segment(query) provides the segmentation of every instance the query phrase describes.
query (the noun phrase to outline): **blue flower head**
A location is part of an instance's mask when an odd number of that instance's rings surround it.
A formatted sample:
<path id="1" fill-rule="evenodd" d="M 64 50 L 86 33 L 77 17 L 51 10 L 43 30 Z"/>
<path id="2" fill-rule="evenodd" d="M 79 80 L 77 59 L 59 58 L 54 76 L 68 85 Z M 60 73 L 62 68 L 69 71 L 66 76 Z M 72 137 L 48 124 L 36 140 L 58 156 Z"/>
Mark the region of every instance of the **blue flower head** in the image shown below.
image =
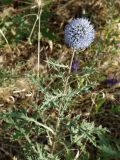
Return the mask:
<path id="1" fill-rule="evenodd" d="M 72 20 L 69 22 L 70 23 L 66 25 L 64 34 L 65 38 L 65 43 L 69 45 L 68 46 L 73 48 L 76 49 L 84 49 L 88 47 L 93 41 L 95 37 L 95 31 L 93 27 L 93 25 L 91 25 L 89 21 L 85 18 L 77 18 Z"/>

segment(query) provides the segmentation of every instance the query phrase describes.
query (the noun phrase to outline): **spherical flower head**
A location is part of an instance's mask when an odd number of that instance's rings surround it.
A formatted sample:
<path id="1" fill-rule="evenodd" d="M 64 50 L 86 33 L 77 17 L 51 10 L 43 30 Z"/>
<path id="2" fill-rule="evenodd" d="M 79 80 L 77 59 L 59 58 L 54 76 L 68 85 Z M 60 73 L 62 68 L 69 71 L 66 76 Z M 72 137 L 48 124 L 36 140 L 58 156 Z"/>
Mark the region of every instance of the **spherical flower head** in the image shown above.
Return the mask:
<path id="1" fill-rule="evenodd" d="M 70 23 L 66 25 L 65 30 L 64 37 L 65 35 L 65 43 L 68 44 L 69 47 L 76 49 L 84 49 L 88 47 L 93 41 L 95 37 L 95 31 L 92 24 L 90 24 L 90 21 L 88 19 L 84 18 L 77 18 L 72 20 L 69 22 Z"/>

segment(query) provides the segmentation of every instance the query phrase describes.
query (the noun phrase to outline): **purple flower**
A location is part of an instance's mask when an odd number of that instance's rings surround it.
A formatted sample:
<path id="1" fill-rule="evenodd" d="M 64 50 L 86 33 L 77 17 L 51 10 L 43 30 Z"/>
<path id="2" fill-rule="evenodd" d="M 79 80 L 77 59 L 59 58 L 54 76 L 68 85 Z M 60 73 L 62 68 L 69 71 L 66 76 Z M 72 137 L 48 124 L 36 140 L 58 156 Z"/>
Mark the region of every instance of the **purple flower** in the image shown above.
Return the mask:
<path id="1" fill-rule="evenodd" d="M 65 30 L 64 36 L 65 40 L 65 43 L 69 45 L 68 46 L 73 48 L 76 49 L 84 49 L 88 47 L 93 41 L 95 37 L 95 31 L 93 27 L 93 25 L 91 25 L 89 21 L 85 18 L 76 18 L 78 19 L 74 19 L 70 21 L 68 25 L 66 25 Z"/>
<path id="2" fill-rule="evenodd" d="M 79 61 L 75 59 L 74 58 L 72 65 L 72 67 L 71 67 L 73 71 L 77 71 L 79 67 Z"/>
<path id="3" fill-rule="evenodd" d="M 103 82 L 107 85 L 114 85 L 118 83 L 118 80 L 113 78 L 111 79 L 107 79 Z"/>

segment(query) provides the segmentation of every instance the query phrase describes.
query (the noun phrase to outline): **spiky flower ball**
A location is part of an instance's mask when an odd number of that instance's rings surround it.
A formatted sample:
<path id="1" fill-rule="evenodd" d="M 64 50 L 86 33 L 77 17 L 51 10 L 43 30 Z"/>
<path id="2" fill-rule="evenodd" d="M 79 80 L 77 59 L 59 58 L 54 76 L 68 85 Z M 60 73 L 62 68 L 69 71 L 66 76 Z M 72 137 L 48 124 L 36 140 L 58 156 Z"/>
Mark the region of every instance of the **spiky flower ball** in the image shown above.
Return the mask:
<path id="1" fill-rule="evenodd" d="M 77 18 L 72 20 L 69 22 L 70 23 L 66 25 L 65 30 L 64 37 L 65 35 L 65 43 L 69 45 L 68 46 L 73 48 L 76 49 L 84 49 L 88 47 L 93 41 L 95 37 L 95 31 L 92 24 L 90 24 L 90 21 L 88 19 L 84 18 Z"/>

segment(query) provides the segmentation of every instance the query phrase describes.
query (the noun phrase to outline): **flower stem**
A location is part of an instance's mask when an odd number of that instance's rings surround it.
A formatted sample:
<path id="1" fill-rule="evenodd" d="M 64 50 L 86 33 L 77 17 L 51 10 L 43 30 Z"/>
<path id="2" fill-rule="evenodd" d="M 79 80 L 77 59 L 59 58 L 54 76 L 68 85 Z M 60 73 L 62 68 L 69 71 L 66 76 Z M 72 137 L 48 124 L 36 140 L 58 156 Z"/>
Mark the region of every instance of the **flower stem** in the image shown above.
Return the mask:
<path id="1" fill-rule="evenodd" d="M 8 46 L 9 51 L 11 52 L 11 48 L 7 39 L 2 30 L 0 28 L 0 33 L 4 39 L 5 41 Z"/>
<path id="2" fill-rule="evenodd" d="M 68 81 L 70 77 L 71 70 L 74 57 L 75 53 L 75 52 L 74 48 L 72 51 L 72 55 L 69 68 L 68 72 L 68 76 L 66 78 L 64 88 L 64 94 L 67 94 L 67 91 Z"/>
<path id="3" fill-rule="evenodd" d="M 41 33 L 40 28 L 41 30 L 40 21 L 41 23 L 41 18 L 42 8 L 38 8 L 38 78 L 39 76 L 39 71 L 40 65 L 39 67 L 40 63 L 40 50 L 41 44 L 40 46 Z"/>

